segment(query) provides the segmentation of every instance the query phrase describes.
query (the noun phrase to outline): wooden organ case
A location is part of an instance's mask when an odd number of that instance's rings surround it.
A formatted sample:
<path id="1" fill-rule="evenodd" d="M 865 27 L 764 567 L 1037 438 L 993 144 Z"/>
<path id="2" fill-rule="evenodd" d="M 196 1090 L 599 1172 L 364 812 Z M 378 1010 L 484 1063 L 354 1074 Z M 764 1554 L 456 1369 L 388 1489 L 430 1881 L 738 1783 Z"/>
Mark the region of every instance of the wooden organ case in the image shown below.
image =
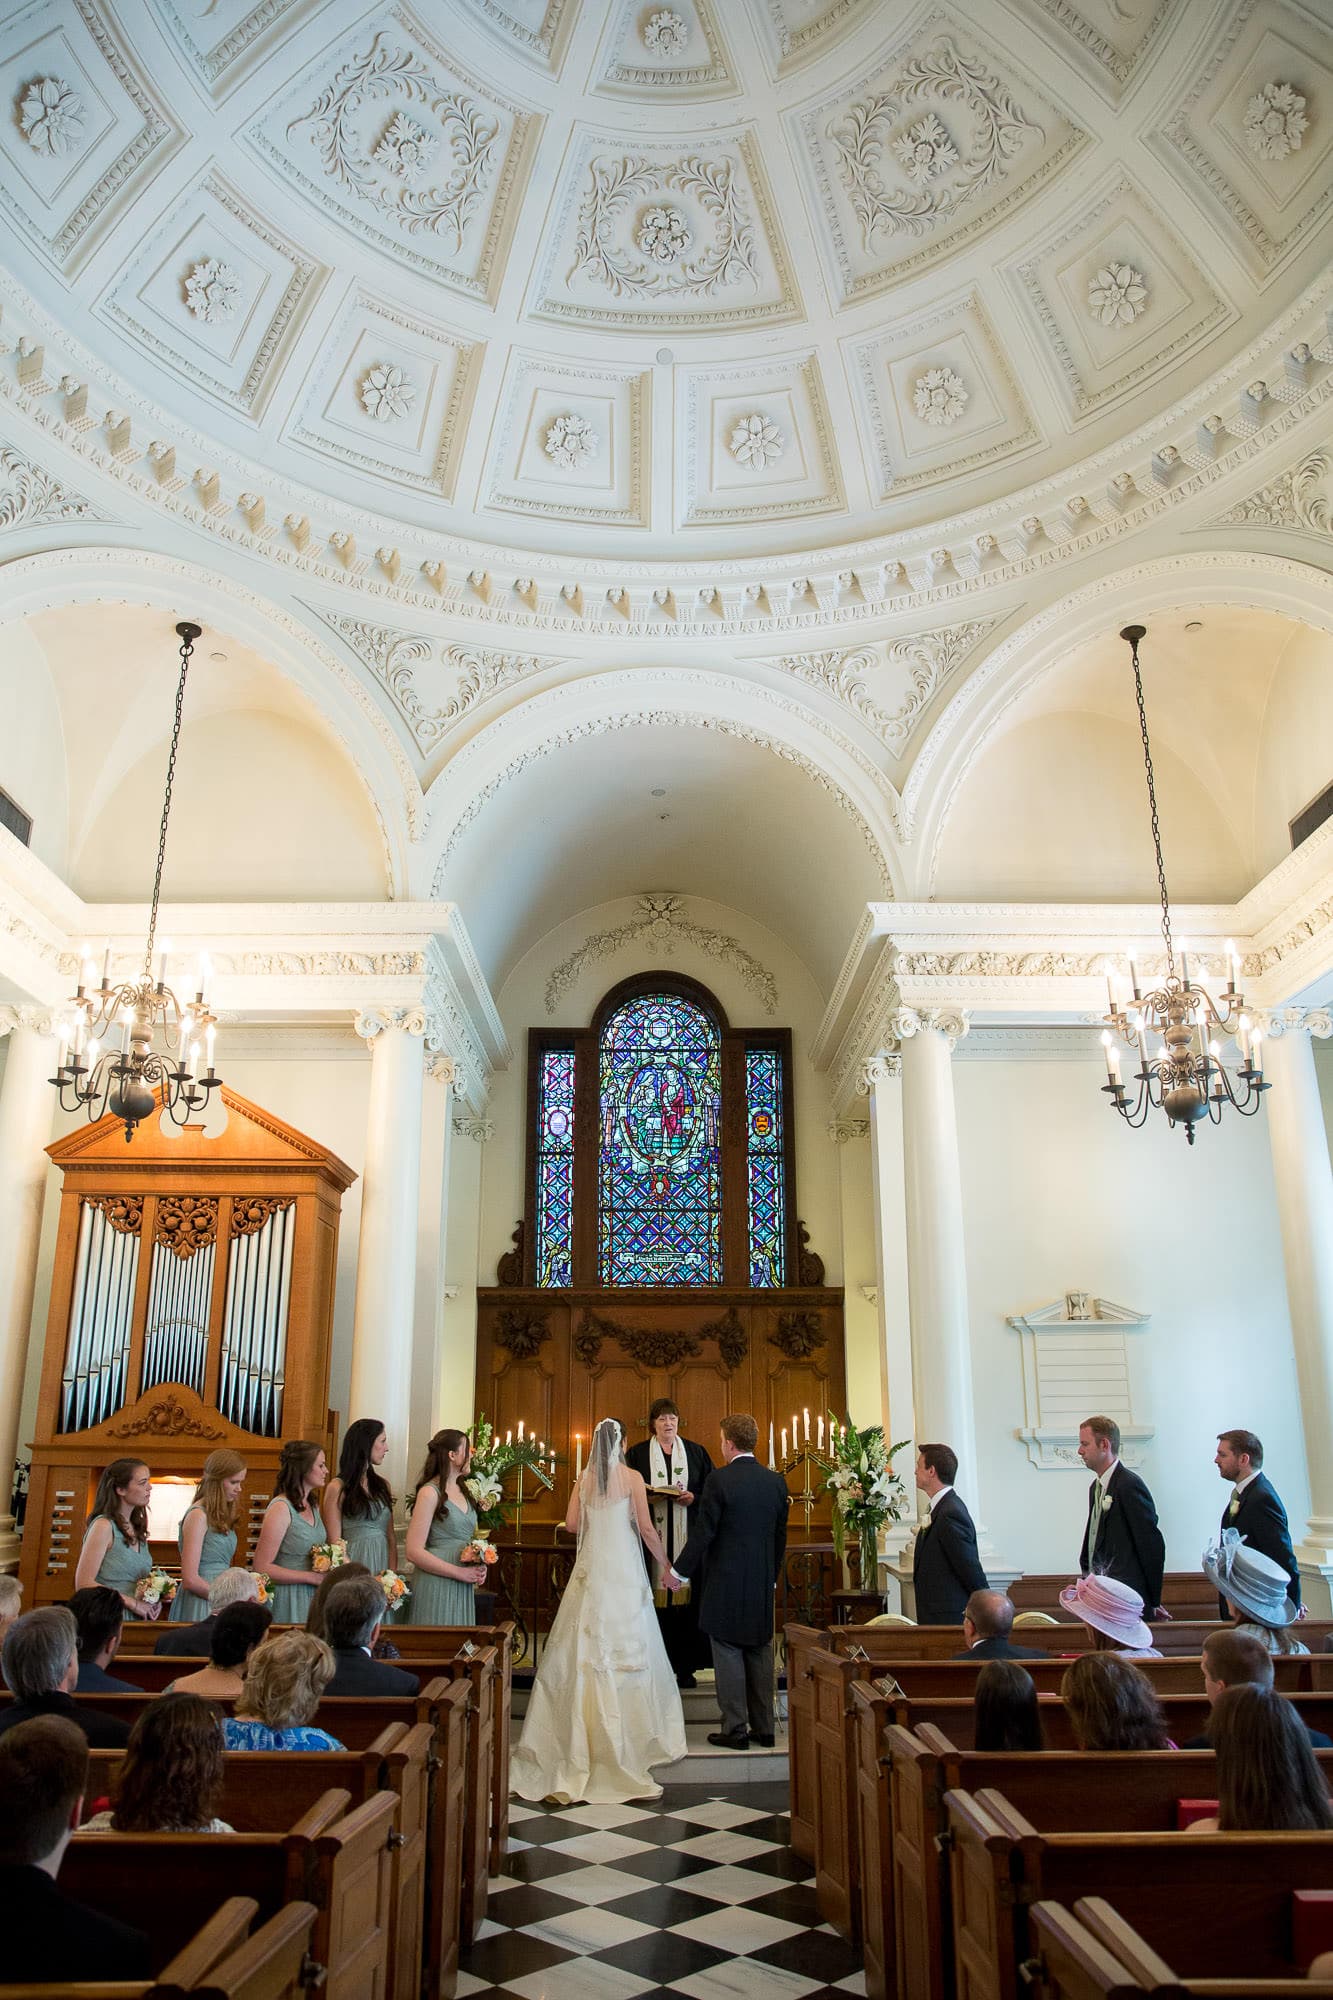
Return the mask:
<path id="1" fill-rule="evenodd" d="M 223 1086 L 227 1126 L 214 1137 L 198 1126 L 167 1136 L 153 1117 L 138 1127 L 127 1145 L 119 1119 L 105 1117 L 46 1149 L 64 1176 L 21 1563 L 27 1605 L 69 1596 L 87 1515 L 100 1471 L 117 1457 L 141 1456 L 156 1477 L 194 1478 L 211 1450 L 233 1447 L 247 1463 L 236 1561 L 243 1562 L 269 1498 L 283 1438 L 317 1438 L 331 1453 L 336 1425 L 327 1404 L 340 1201 L 356 1174 L 332 1153 Z M 175 1565 L 174 1544 L 157 1552 Z"/>

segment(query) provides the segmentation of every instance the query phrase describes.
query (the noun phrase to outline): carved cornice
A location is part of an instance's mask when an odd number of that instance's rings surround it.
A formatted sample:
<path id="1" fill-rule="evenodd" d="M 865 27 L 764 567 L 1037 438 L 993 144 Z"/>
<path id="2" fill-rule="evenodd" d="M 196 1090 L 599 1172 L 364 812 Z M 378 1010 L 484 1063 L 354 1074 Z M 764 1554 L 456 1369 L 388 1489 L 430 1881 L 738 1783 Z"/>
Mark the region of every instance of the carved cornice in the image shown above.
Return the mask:
<path id="1" fill-rule="evenodd" d="M 902 1071 L 901 1056 L 895 1053 L 886 1053 L 869 1058 L 862 1064 L 858 1073 L 856 1087 L 859 1095 L 869 1095 L 876 1088 L 900 1079 Z M 857 1125 L 864 1124 L 868 1133 L 869 1121 L 848 1121 Z"/>
<path id="2" fill-rule="evenodd" d="M 1293 1007 L 1254 1010 L 1254 1018 L 1263 1028 L 1270 1040 L 1280 1038 L 1284 1035 L 1303 1033 L 1313 1038 L 1326 1039 L 1333 1037 L 1333 1011 L 1322 1008 Z"/>
<path id="3" fill-rule="evenodd" d="M 967 1012 L 933 1008 L 916 1008 L 899 1006 L 891 1011 L 887 1019 L 888 1031 L 900 1044 L 929 1033 L 941 1035 L 951 1052 L 968 1031 L 971 1017 Z"/>
<path id="4" fill-rule="evenodd" d="M 416 1005 L 406 1007 L 376 1006 L 360 1009 L 353 1018 L 354 1031 L 358 1037 L 371 1041 L 387 1031 L 400 1030 L 414 1037 L 425 1037 L 429 1018 L 424 1006 Z"/>
<path id="5" fill-rule="evenodd" d="M 836 1118 L 829 1121 L 826 1126 L 827 1136 L 838 1146 L 869 1136 L 870 1124 L 868 1119 L 854 1118 Z M 882 1080 L 888 1081 L 887 1074 Z"/>
<path id="6" fill-rule="evenodd" d="M 22 527 L 29 528 L 69 522 L 93 522 L 107 519 L 89 500 L 67 488 L 57 478 L 11 445 L 0 446 L 0 533 Z"/>
<path id="7" fill-rule="evenodd" d="M 545 992 L 546 1014 L 555 1015 L 562 995 L 575 983 L 586 967 L 610 956 L 629 944 L 648 945 L 668 953 L 678 941 L 687 943 L 736 972 L 747 989 L 756 995 L 765 1012 L 772 1016 L 778 1008 L 778 988 L 772 974 L 731 935 L 700 924 L 687 914 L 685 898 L 673 893 L 647 892 L 639 897 L 634 915 L 622 924 L 591 934 L 550 973 Z"/>
<path id="8" fill-rule="evenodd" d="M 478 1144 L 488 1143 L 495 1136 L 496 1126 L 493 1120 L 466 1116 L 455 1116 L 452 1121 L 452 1129 L 456 1136 L 469 1139 Z"/>
<path id="9" fill-rule="evenodd" d="M 0 1039 L 8 1036 L 18 1030 L 28 1031 L 43 1037 L 52 1037 L 56 1031 L 58 1017 L 48 1009 L 32 1005 L 18 1005 L 2 1004 L 0 1008 Z"/>
<path id="10" fill-rule="evenodd" d="M 1327 536 L 1333 533 L 1333 455 L 1324 449 L 1305 454 L 1297 463 L 1219 516 L 1219 525 L 1241 524 Z"/>

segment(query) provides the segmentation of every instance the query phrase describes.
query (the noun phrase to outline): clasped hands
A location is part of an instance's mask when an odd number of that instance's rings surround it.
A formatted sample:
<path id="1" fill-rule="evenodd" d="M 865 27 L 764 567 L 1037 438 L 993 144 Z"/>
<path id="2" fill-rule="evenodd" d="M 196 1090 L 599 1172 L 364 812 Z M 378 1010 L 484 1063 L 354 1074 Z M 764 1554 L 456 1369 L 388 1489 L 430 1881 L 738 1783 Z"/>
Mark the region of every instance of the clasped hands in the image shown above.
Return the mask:
<path id="1" fill-rule="evenodd" d="M 667 1564 L 662 1567 L 662 1588 L 671 1591 L 678 1591 L 684 1587 L 687 1580 L 681 1577 Z"/>

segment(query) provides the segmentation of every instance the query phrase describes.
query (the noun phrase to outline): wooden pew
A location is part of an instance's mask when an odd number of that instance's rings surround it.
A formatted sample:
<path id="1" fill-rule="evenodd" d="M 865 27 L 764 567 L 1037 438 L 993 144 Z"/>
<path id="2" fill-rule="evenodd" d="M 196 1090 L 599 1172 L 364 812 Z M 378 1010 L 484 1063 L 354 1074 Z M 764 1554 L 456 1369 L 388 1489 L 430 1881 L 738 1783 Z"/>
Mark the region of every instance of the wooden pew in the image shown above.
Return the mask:
<path id="1" fill-rule="evenodd" d="M 1104 1898 L 1081 1899 L 1073 1911 L 1050 1901 L 1034 1904 L 1030 1914 L 1031 1933 L 1047 2000 L 1092 2000 L 1109 1992 L 1123 1997 L 1143 1995 L 1146 2000 L 1180 2000 L 1193 1995 L 1231 1996 L 1231 2000 L 1294 2000 L 1294 1996 L 1333 1995 L 1333 1981 L 1314 1981 L 1293 1977 L 1273 1980 L 1244 1976 L 1238 1965 L 1230 1979 L 1196 1981 L 1175 1973 Z M 1105 1985 L 1106 1967 L 1114 1967 L 1115 1986 Z M 1244 1936 L 1237 1940 L 1238 1954 L 1244 1955 Z"/>
<path id="2" fill-rule="evenodd" d="M 1216 1614 L 1217 1593 L 1199 1569 L 1185 1572 L 1169 1572 L 1164 1576 L 1161 1602 L 1175 1619 L 1201 1620 Z M 1055 1574 L 1032 1573 L 1017 1579 L 1009 1586 L 1007 1593 L 1018 1611 L 1037 1611 L 1067 1621 L 1070 1615 L 1060 1602 L 1059 1594 L 1071 1581 L 1069 1572 Z"/>
<path id="3" fill-rule="evenodd" d="M 290 1901 L 310 1902 L 318 1913 L 311 1940 L 311 1955 L 327 1968 L 324 2000 L 388 2000 L 387 1976 L 392 1907 L 389 1835 L 394 1831 L 398 1804 L 390 1793 L 379 1793 L 349 1811 L 349 1793 L 334 1788 L 284 1833 L 178 1834 L 78 1833 L 70 1843 L 61 1869 L 61 1886 L 71 1897 L 122 1918 L 144 1909 L 155 1947 L 165 1959 L 182 1948 L 215 1911 L 219 1883 L 252 1899 L 265 1919 Z"/>
<path id="4" fill-rule="evenodd" d="M 319 1914 L 312 1904 L 300 1901 L 286 1904 L 274 1917 L 248 1936 L 257 1907 L 253 1900 L 236 1896 L 225 1902 L 163 1970 L 159 1980 L 146 1982 L 84 1982 L 60 1987 L 62 2000 L 184 2000 L 185 1995 L 202 1996 L 202 2000 L 304 2000 L 324 1984 L 326 1969 L 311 1957 L 308 1948 Z M 55 1990 L 50 1983 L 0 1983 L 0 2000 L 51 2000 Z"/>
<path id="5" fill-rule="evenodd" d="M 956 1986 L 968 2000 L 1017 2000 L 1028 1989 L 1020 1968 L 1032 1955 L 1027 1912 L 1039 1900 L 1077 1903 L 1082 1896 L 1103 1895 L 1165 1959 L 1189 1951 L 1199 1978 L 1231 1978 L 1236 1974 L 1238 1939 L 1244 1939 L 1245 1971 L 1253 1978 L 1289 1977 L 1291 1890 L 1327 1887 L 1333 1864 L 1333 1835 L 1325 1833 L 1204 1834 L 1089 1831 L 1041 1834 L 997 1792 L 949 1791 L 945 1801 L 948 1814 Z"/>
<path id="6" fill-rule="evenodd" d="M 859 1919 L 867 2000 L 897 2000 L 897 1979 L 888 1774 L 890 1766 L 884 1740 L 892 1719 L 888 1700 L 872 1683 L 857 1682 L 850 1688 L 856 1740 L 855 1776 L 856 1838 L 859 1857 Z"/>

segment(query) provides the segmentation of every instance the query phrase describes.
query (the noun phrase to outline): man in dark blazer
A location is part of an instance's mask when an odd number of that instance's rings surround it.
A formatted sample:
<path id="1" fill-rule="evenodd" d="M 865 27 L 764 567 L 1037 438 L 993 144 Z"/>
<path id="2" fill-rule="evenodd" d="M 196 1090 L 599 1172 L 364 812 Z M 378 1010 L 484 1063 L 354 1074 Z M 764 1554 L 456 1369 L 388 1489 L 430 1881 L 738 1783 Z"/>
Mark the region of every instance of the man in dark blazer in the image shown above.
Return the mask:
<path id="1" fill-rule="evenodd" d="M 74 1693 L 142 1693 L 140 1685 L 113 1675 L 107 1670 L 119 1647 L 125 1607 L 119 1593 L 106 1587 L 93 1586 L 76 1591 L 67 1603 L 78 1628 L 78 1675 Z"/>
<path id="2" fill-rule="evenodd" d="M 1225 1629 L 1210 1634 L 1204 1639 L 1201 1660 L 1204 1691 L 1211 1711 L 1226 1688 L 1241 1685 L 1254 1685 L 1271 1690 L 1275 1679 L 1272 1658 L 1262 1642 L 1248 1634 Z M 1312 1749 L 1333 1748 L 1333 1743 L 1327 1735 L 1314 1729 L 1307 1721 L 1305 1725 Z M 1212 1749 L 1211 1736 L 1207 1731 L 1180 1744 L 1186 1750 Z"/>
<path id="3" fill-rule="evenodd" d="M 46 1606 L 20 1617 L 6 1632 L 0 1656 L 4 1681 L 15 1699 L 0 1710 L 0 1736 L 36 1717 L 55 1716 L 76 1724 L 92 1748 L 122 1748 L 129 1742 L 130 1722 L 74 1701 L 72 1695 L 78 1675 L 77 1627 L 72 1613 L 65 1606 Z"/>
<path id="4" fill-rule="evenodd" d="M 785 1479 L 754 1459 L 759 1427 L 751 1415 L 730 1415 L 721 1421 L 721 1447 L 724 1464 L 709 1479 L 685 1545 L 668 1574 L 684 1580 L 704 1572 L 698 1623 L 710 1640 L 722 1728 L 707 1739 L 717 1747 L 742 1751 L 752 1743 L 770 1749 L 775 1743 L 772 1608 L 785 1554 L 789 1497 Z"/>
<path id="5" fill-rule="evenodd" d="M 209 1615 L 200 1621 L 169 1622 L 155 1640 L 153 1651 L 156 1656 L 182 1656 L 210 1658 L 213 1632 L 218 1615 L 231 1604 L 239 1602 L 259 1602 L 259 1579 L 252 1571 L 237 1567 L 230 1567 L 218 1573 L 210 1582 L 207 1601 Z"/>
<path id="6" fill-rule="evenodd" d="M 959 1625 L 971 1594 L 988 1589 L 988 1581 L 978 1558 L 976 1530 L 968 1510 L 953 1488 L 959 1463 L 955 1452 L 945 1444 L 925 1444 L 917 1451 L 916 1486 L 930 1498 L 930 1516 L 919 1525 L 913 1548 L 913 1582 L 917 1624 L 928 1625 Z"/>
<path id="7" fill-rule="evenodd" d="M 958 1660 L 1021 1659 L 1042 1659 L 1050 1656 L 1041 1650 L 1013 1644 L 1009 1638 L 1014 1618 L 1014 1604 L 1006 1593 L 987 1589 L 974 1592 L 967 1602 L 962 1621 L 965 1648 L 951 1657 Z"/>
<path id="8" fill-rule="evenodd" d="M 648 1492 L 650 1512 L 669 1562 L 683 1549 L 714 1464 L 703 1446 L 681 1436 L 678 1408 L 669 1398 L 658 1398 L 649 1409 L 650 1437 L 626 1450 L 626 1463 L 643 1477 Z M 709 1663 L 708 1645 L 698 1626 L 698 1587 L 686 1593 L 684 1601 L 657 1583 L 653 1562 L 645 1544 L 644 1557 L 653 1584 L 658 1623 L 678 1687 L 694 1689 L 698 1670 Z M 664 1497 L 669 1490 L 679 1497 Z"/>
<path id="9" fill-rule="evenodd" d="M 332 1587 L 325 1606 L 325 1636 L 335 1658 L 335 1672 L 324 1693 L 331 1696 L 360 1695 L 415 1696 L 419 1691 L 419 1677 L 371 1657 L 387 1605 L 383 1591 L 375 1578 L 350 1578 Z"/>
<path id="10" fill-rule="evenodd" d="M 1257 1550 L 1286 1570 L 1291 1580 L 1288 1596 L 1299 1610 L 1302 1606 L 1300 1571 L 1291 1540 L 1287 1515 L 1280 1497 L 1263 1472 L 1263 1446 L 1257 1434 L 1238 1428 L 1218 1435 L 1215 1463 L 1221 1478 L 1234 1486 L 1221 1521 L 1221 1530 L 1237 1529 L 1249 1548 Z M 1228 1617 L 1225 1599 L 1219 1596 L 1219 1617 Z"/>
<path id="11" fill-rule="evenodd" d="M 1142 1598 L 1146 1620 L 1167 1616 L 1160 1603 L 1165 1564 L 1165 1546 L 1151 1494 L 1143 1479 L 1120 1462 L 1120 1429 L 1114 1419 L 1096 1414 L 1079 1426 L 1078 1456 L 1094 1477 L 1088 1496 L 1087 1520 L 1079 1558 L 1080 1574 L 1103 1573 L 1136 1590 Z"/>
<path id="12" fill-rule="evenodd" d="M 64 1718 L 34 1719 L 9 1730 L 0 1743 L 0 1928 L 4 1937 L 4 1978 L 21 1984 L 38 1983 L 53 1994 L 84 1981 L 141 1982 L 152 1978 L 148 1935 L 62 1894 L 56 1879 L 69 1839 L 81 1821 L 88 1771 L 88 1744 L 76 1726 Z"/>

